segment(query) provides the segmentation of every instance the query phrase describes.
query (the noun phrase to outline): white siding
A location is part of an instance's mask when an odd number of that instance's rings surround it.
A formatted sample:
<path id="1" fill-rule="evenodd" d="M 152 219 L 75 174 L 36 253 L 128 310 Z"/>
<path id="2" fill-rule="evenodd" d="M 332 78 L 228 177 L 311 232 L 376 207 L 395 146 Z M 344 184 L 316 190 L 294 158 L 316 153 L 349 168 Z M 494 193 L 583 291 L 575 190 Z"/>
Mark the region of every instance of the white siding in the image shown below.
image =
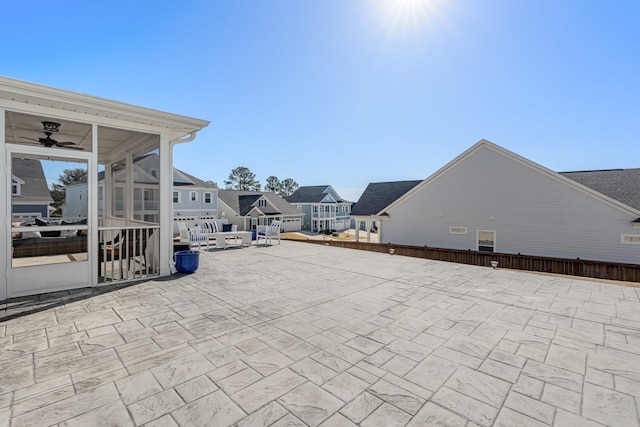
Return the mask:
<path id="1" fill-rule="evenodd" d="M 389 211 L 389 219 L 383 223 L 381 242 L 460 249 L 477 249 L 477 230 L 496 230 L 496 252 L 515 253 L 554 257 L 587 259 L 634 263 L 640 263 L 640 245 L 621 244 L 621 234 L 640 234 L 632 228 L 633 215 L 561 182 L 512 158 L 485 146 L 480 148 Z M 467 227 L 467 234 L 450 234 L 450 227 Z"/>

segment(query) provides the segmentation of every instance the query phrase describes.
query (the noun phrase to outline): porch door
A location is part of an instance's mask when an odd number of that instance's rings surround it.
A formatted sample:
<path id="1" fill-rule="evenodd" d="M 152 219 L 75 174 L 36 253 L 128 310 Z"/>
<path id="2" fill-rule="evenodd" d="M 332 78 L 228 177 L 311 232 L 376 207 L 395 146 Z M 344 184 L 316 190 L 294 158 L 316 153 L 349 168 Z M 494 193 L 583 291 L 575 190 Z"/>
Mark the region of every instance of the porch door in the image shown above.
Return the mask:
<path id="1" fill-rule="evenodd" d="M 6 252 L 7 260 L 7 298 L 86 287 L 91 285 L 91 253 L 88 249 L 88 232 L 92 219 L 87 216 L 91 195 L 91 186 L 84 185 L 74 189 L 73 183 L 63 183 L 58 179 L 63 176 L 80 177 L 84 173 L 86 183 L 90 154 L 62 149 L 39 147 L 27 147 L 7 144 L 7 170 L 16 186 L 8 194 L 5 206 L 12 220 L 8 227 Z M 51 183 L 56 183 L 56 191 L 52 191 Z M 65 176 L 66 170 L 74 172 Z"/>

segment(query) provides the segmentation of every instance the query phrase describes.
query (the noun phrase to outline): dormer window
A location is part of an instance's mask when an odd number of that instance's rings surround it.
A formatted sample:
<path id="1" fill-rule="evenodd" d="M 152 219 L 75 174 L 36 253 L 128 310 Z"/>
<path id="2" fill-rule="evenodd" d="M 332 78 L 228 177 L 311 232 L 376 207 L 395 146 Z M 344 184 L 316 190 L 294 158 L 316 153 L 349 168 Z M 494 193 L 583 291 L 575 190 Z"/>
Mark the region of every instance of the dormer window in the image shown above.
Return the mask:
<path id="1" fill-rule="evenodd" d="M 24 182 L 18 178 L 12 176 L 11 191 L 12 196 L 21 196 L 21 187 Z"/>
<path id="2" fill-rule="evenodd" d="M 262 198 L 258 200 L 258 206 L 261 207 L 266 207 L 266 199 Z"/>

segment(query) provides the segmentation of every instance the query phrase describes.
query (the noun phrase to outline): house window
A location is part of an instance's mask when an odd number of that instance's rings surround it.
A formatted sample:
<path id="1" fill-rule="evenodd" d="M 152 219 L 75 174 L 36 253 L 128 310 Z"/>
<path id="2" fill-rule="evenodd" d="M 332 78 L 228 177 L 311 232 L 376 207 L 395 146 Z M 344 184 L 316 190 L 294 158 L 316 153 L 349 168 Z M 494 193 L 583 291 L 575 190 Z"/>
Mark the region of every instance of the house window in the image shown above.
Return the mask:
<path id="1" fill-rule="evenodd" d="M 208 192 L 205 192 L 204 195 L 204 202 L 207 203 L 211 203 L 212 199 L 212 193 Z"/>
<path id="2" fill-rule="evenodd" d="M 178 191 L 174 191 L 173 194 L 173 203 L 180 203 L 180 192 Z"/>
<path id="3" fill-rule="evenodd" d="M 150 174 L 155 178 L 159 177 L 158 176 L 158 170 L 156 169 L 150 169 Z"/>
<path id="4" fill-rule="evenodd" d="M 21 186 L 24 182 L 24 181 L 17 179 L 13 177 L 12 180 L 11 192 L 12 196 L 21 196 Z"/>
<path id="5" fill-rule="evenodd" d="M 628 244 L 640 244 L 640 235 L 622 235 L 621 238 L 621 243 Z"/>
<path id="6" fill-rule="evenodd" d="M 313 207 L 313 212 L 316 213 L 318 212 L 318 207 L 319 206 L 315 205 Z"/>
<path id="7" fill-rule="evenodd" d="M 266 201 L 263 197 L 262 199 L 259 199 L 258 204 L 259 207 L 266 207 Z"/>
<path id="8" fill-rule="evenodd" d="M 477 234 L 478 238 L 478 251 L 489 252 L 495 252 L 495 231 L 478 230 Z"/>
<path id="9" fill-rule="evenodd" d="M 451 234 L 467 234 L 467 228 L 465 227 L 450 227 L 449 231 L 450 233 Z"/>
<path id="10" fill-rule="evenodd" d="M 197 196 L 197 192 L 195 191 L 191 191 L 190 194 L 190 200 L 195 202 L 196 201 L 198 200 Z"/>

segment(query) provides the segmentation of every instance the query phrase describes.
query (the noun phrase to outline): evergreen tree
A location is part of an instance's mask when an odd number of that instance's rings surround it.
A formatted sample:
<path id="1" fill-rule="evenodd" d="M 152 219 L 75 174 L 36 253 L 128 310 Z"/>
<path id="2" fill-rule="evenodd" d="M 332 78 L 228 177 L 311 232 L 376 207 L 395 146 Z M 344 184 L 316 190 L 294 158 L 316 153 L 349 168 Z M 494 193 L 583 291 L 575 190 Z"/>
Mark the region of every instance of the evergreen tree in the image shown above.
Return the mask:
<path id="1" fill-rule="evenodd" d="M 299 186 L 297 182 L 290 178 L 285 178 L 281 183 L 281 190 L 279 194 L 284 198 L 285 198 L 291 195 Z"/>
<path id="2" fill-rule="evenodd" d="M 262 185 L 255 179 L 255 174 L 251 172 L 247 167 L 239 166 L 231 171 L 228 180 L 224 181 L 226 186 L 226 189 L 230 190 L 253 191 L 260 191 Z"/>
<path id="3" fill-rule="evenodd" d="M 52 214 L 52 216 L 61 216 L 62 212 L 61 208 L 65 201 L 66 195 L 66 186 L 75 183 L 79 182 L 87 177 L 87 173 L 86 169 L 78 168 L 73 169 L 64 169 L 62 174 L 58 178 L 58 182 L 51 183 L 50 193 L 53 200 L 52 206 L 56 209 Z"/>
<path id="4" fill-rule="evenodd" d="M 279 179 L 275 176 L 269 176 L 266 180 L 265 191 L 268 191 L 280 194 L 282 190 L 282 184 Z"/>

